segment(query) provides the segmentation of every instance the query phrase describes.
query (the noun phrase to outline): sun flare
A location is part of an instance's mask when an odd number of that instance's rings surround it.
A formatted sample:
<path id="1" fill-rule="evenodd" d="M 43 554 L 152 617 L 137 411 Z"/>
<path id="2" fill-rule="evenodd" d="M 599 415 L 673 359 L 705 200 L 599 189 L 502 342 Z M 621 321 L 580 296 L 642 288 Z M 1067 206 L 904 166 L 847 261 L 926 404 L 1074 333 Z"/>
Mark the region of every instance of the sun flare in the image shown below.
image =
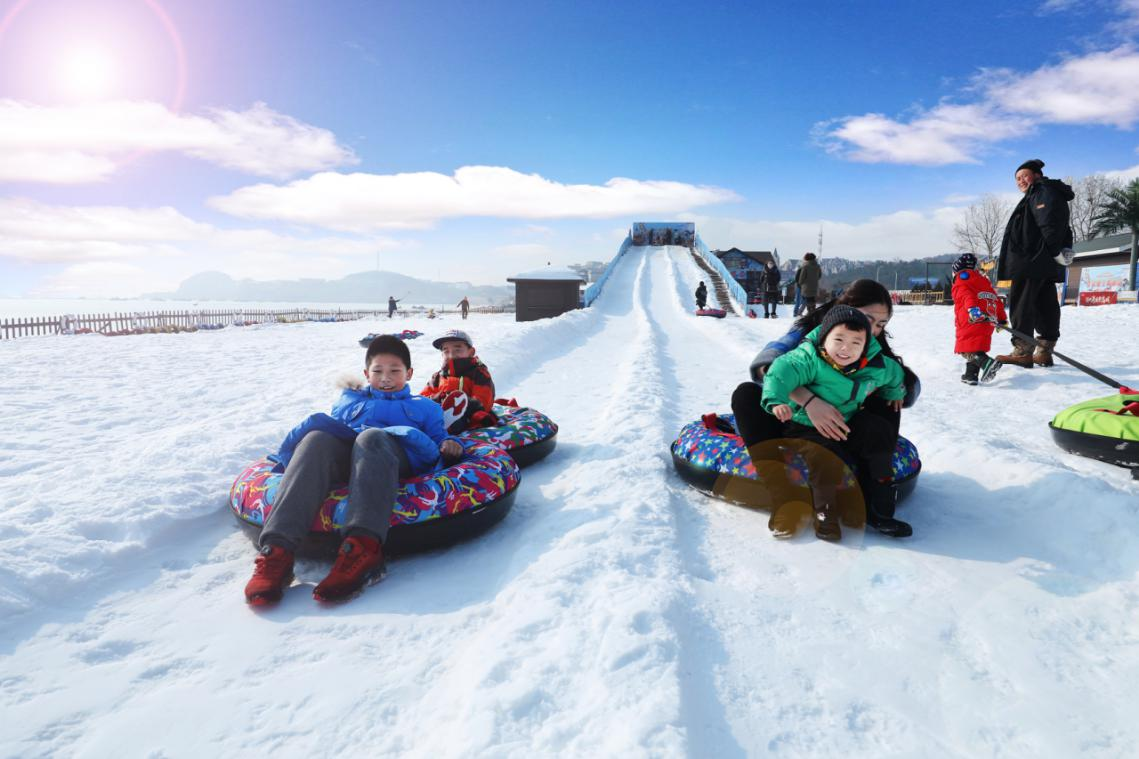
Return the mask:
<path id="1" fill-rule="evenodd" d="M 113 94 L 118 74 L 115 58 L 108 50 L 94 46 L 78 46 L 69 48 L 59 56 L 56 77 L 58 85 L 67 96 L 83 100 L 104 98 Z"/>

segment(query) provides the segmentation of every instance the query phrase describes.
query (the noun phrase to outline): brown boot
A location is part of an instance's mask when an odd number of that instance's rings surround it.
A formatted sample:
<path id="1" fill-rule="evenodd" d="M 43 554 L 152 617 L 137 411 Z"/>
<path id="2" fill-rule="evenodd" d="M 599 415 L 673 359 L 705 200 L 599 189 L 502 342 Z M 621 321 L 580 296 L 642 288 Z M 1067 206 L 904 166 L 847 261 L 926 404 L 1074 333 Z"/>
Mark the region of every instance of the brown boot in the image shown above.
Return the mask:
<path id="1" fill-rule="evenodd" d="M 1054 365 L 1053 354 L 1053 349 L 1057 342 L 1053 340 L 1049 340 L 1037 339 L 1038 346 L 1033 355 L 1033 363 L 1039 366 L 1046 367 L 1051 367 Z"/>
<path id="2" fill-rule="evenodd" d="M 1034 368 L 1032 348 L 1022 341 L 1014 338 L 1013 343 L 1013 350 L 1010 354 L 1000 355 L 996 356 L 996 360 L 1002 364 L 1007 364 L 1019 366 L 1025 368 Z"/>

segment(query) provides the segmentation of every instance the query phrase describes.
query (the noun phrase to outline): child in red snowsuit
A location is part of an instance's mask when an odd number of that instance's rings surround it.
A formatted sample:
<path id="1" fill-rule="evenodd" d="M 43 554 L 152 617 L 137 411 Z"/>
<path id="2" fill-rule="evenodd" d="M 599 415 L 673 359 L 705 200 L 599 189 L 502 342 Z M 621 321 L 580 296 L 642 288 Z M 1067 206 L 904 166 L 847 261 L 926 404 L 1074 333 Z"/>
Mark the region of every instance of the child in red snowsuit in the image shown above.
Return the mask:
<path id="1" fill-rule="evenodd" d="M 495 387 L 489 371 L 477 356 L 470 337 L 464 330 L 451 330 L 432 342 L 434 347 L 440 350 L 444 359 L 444 366 L 433 375 L 420 394 L 443 405 L 445 425 L 451 435 L 469 428 L 492 426 L 498 422 L 493 412 L 495 398 Z"/>
<path id="2" fill-rule="evenodd" d="M 954 273 L 952 289 L 955 316 L 956 338 L 954 351 L 966 359 L 965 373 L 960 377 L 963 383 L 971 385 L 988 382 L 994 379 L 1000 363 L 988 355 L 995 322 L 1007 325 L 1007 317 L 1002 301 L 984 275 L 976 271 L 977 259 L 973 254 L 966 253 L 960 256 L 951 267 Z"/>

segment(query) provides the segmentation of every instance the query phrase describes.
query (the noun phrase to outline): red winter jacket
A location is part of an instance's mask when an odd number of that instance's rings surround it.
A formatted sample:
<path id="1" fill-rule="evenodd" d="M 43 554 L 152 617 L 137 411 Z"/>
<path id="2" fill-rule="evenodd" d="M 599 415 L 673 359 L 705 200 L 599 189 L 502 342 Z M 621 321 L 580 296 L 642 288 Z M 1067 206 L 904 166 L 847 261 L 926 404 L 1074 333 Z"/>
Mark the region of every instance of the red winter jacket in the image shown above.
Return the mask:
<path id="1" fill-rule="evenodd" d="M 1000 321 L 1007 321 L 1007 316 L 1002 302 L 985 276 L 973 270 L 964 270 L 955 276 L 952 287 L 952 298 L 954 303 L 956 332 L 955 353 L 963 353 L 989 351 L 991 344 L 991 337 L 995 327 L 988 320 L 970 324 L 968 310 L 972 307 L 978 307 L 983 313 Z"/>
<path id="2" fill-rule="evenodd" d="M 495 388 L 488 369 L 477 357 L 447 360 L 443 368 L 434 374 L 425 388 L 421 391 L 421 395 L 435 399 L 451 391 L 460 390 L 481 406 L 481 410 L 491 411 L 495 400 Z"/>

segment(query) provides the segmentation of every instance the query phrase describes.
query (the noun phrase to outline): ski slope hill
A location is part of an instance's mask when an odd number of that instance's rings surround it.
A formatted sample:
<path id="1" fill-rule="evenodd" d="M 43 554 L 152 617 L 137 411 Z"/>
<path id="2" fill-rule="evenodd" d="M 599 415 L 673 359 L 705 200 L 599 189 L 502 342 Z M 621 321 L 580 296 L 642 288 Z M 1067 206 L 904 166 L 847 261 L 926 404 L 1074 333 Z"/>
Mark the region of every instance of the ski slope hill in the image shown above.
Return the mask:
<path id="1" fill-rule="evenodd" d="M 1048 371 L 1006 369 L 990 387 L 962 386 L 949 308 L 903 307 L 890 325 L 894 346 L 923 379 L 923 396 L 903 417 L 902 433 L 918 445 L 924 467 L 916 492 L 900 511 L 916 534 L 903 542 L 848 529 L 840 545 L 818 542 L 809 531 L 786 542 L 769 538 L 765 513 L 734 507 L 692 491 L 673 473 L 668 446 L 684 423 L 726 405 L 756 351 L 791 321 L 695 318 L 693 291 L 702 274 L 683 248 L 633 248 L 622 258 L 594 307 L 539 322 L 515 323 L 509 317 L 283 325 L 114 339 L 87 336 L 27 339 L 0 343 L 0 397 L 5 401 L 0 473 L 0 756 L 199 756 L 367 754 L 381 756 L 1127 756 L 1139 745 L 1139 729 L 1128 708 L 1139 696 L 1138 485 L 1123 470 L 1063 453 L 1050 440 L 1046 422 L 1063 406 L 1111 391 L 1065 364 Z M 442 551 L 392 561 L 387 580 L 345 605 L 321 609 L 309 593 L 329 565 L 301 561 L 296 585 L 276 609 L 255 614 L 242 602 L 255 551 L 228 514 L 228 487 L 244 465 L 275 446 L 296 421 L 332 404 L 336 376 L 363 368 L 357 338 L 370 331 L 419 329 L 428 335 L 410 343 L 419 383 L 439 362 L 429 337 L 458 326 L 470 330 L 502 393 L 546 412 L 562 426 L 555 454 L 525 471 L 514 511 L 486 537 Z M 1139 350 L 1135 306 L 1065 309 L 1060 349 L 1123 381 L 1139 382 Z"/>

